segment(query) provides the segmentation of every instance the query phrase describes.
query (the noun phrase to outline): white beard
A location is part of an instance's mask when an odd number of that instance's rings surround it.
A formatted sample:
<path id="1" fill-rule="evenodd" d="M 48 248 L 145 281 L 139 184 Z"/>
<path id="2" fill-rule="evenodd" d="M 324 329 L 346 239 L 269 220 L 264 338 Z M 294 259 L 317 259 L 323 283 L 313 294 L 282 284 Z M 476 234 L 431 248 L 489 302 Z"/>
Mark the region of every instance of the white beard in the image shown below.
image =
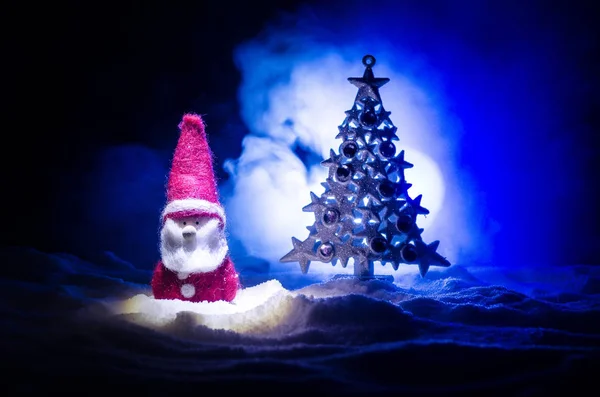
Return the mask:
<path id="1" fill-rule="evenodd" d="M 161 232 L 161 245 L 160 249 L 163 263 L 166 268 L 185 276 L 191 273 L 201 273 L 213 271 L 221 265 L 228 251 L 228 246 L 225 234 L 221 227 L 218 219 L 211 218 L 207 223 L 197 230 L 195 238 L 188 240 L 184 239 L 181 228 L 176 222 L 171 219 L 167 218 Z"/>

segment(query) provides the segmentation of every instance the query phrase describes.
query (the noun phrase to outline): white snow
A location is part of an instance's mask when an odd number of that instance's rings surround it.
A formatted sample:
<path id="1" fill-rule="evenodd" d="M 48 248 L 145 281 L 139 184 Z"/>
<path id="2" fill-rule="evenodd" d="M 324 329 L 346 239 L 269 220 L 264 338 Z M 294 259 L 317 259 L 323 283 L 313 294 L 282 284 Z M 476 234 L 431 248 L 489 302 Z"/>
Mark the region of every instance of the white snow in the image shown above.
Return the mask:
<path id="1" fill-rule="evenodd" d="M 137 322 L 153 326 L 162 326 L 174 321 L 183 313 L 187 313 L 196 325 L 203 325 L 209 328 L 229 330 L 241 333 L 251 333 L 265 331 L 279 325 L 286 317 L 291 306 L 291 299 L 295 294 L 287 290 L 276 280 L 270 280 L 261 284 L 240 290 L 233 301 L 201 302 L 196 303 L 178 300 L 159 300 L 145 294 L 138 294 L 126 300 L 117 302 L 111 306 L 114 314 L 135 314 L 132 318 Z"/>

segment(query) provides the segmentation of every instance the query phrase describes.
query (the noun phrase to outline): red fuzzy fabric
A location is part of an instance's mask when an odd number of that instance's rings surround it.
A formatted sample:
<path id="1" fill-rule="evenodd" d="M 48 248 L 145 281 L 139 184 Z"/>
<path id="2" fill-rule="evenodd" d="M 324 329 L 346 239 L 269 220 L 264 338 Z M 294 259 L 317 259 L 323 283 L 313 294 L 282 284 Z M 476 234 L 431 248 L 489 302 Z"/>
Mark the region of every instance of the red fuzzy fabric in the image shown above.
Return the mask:
<path id="1" fill-rule="evenodd" d="M 179 126 L 181 133 L 174 155 L 168 183 L 167 196 L 168 202 L 192 198 L 205 200 L 214 203 L 218 203 L 218 193 L 213 167 L 213 156 L 208 144 L 203 121 L 197 114 L 185 114 Z"/>
<path id="2" fill-rule="evenodd" d="M 177 299 L 185 301 L 197 302 L 206 301 L 213 302 L 221 300 L 231 302 L 237 294 L 238 289 L 241 288 L 238 275 L 230 258 L 228 256 L 220 267 L 211 272 L 203 273 L 192 273 L 186 279 L 182 280 L 178 278 L 176 273 L 164 267 L 162 261 L 159 261 L 155 269 L 151 283 L 153 294 L 155 299 Z M 195 295 L 189 298 L 184 297 L 181 293 L 181 287 L 185 284 L 192 284 L 195 288 Z"/>

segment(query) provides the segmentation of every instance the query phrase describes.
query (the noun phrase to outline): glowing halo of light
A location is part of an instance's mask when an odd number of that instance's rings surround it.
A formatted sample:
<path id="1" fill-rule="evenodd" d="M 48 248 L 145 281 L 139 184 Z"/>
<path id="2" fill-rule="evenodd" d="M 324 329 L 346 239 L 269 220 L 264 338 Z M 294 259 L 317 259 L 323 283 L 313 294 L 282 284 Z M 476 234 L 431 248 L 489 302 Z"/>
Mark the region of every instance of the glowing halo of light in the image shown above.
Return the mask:
<path id="1" fill-rule="evenodd" d="M 425 216 L 419 216 L 417 223 L 420 228 L 426 229 L 433 224 L 437 214 L 442 210 L 445 193 L 445 186 L 443 176 L 440 168 L 432 158 L 417 150 L 410 148 L 402 148 L 405 152 L 405 160 L 415 166 L 404 171 L 406 180 L 408 183 L 412 184 L 408 191 L 410 198 L 415 199 L 418 195 L 422 195 L 421 205 L 431 212 Z"/>
<path id="2" fill-rule="evenodd" d="M 361 67 L 356 68 L 355 55 L 330 49 L 312 55 L 308 54 L 291 56 L 281 63 L 277 54 L 264 55 L 272 61 L 258 69 L 250 55 L 257 51 L 269 50 L 258 44 L 243 47 L 238 56 L 244 78 L 239 90 L 243 118 L 251 132 L 244 138 L 241 156 L 226 163 L 230 176 L 231 193 L 225 199 L 226 211 L 230 220 L 230 233 L 244 249 L 243 254 L 268 261 L 270 271 L 297 271 L 298 267 L 290 263 L 280 263 L 279 259 L 290 250 L 292 237 L 304 240 L 308 235 L 307 229 L 315 222 L 314 214 L 301 209 L 310 203 L 310 192 L 321 196 L 328 170 L 313 160 L 329 158 L 330 149 L 339 152 L 341 141 L 335 134 L 356 93 L 356 88 L 339 74 L 352 75 L 363 72 Z M 424 229 L 423 236 L 429 238 L 427 230 L 435 222 L 435 230 L 430 236 L 434 241 L 445 228 L 435 219 L 447 219 L 440 212 L 445 201 L 445 211 L 455 211 L 452 207 L 453 201 L 444 197 L 453 190 L 448 190 L 444 176 L 453 176 L 452 169 L 442 169 L 451 165 L 445 157 L 452 144 L 442 132 L 443 112 L 428 87 L 382 62 L 377 65 L 379 75 L 391 78 L 395 85 L 387 87 L 383 101 L 394 125 L 398 127 L 397 151 L 404 150 L 406 160 L 415 166 L 405 170 L 406 181 L 412 185 L 407 194 L 413 199 L 422 194 L 421 205 L 429 210 L 429 215 L 420 215 L 417 219 L 418 226 Z M 317 273 L 337 274 L 352 270 L 350 263 L 346 268 L 316 262 L 310 267 Z M 269 68 L 275 68 L 286 77 L 276 81 L 270 80 Z M 264 89 L 262 101 L 256 101 L 256 88 Z M 297 152 L 297 146 L 309 152 L 311 161 L 306 160 L 302 151 Z"/>

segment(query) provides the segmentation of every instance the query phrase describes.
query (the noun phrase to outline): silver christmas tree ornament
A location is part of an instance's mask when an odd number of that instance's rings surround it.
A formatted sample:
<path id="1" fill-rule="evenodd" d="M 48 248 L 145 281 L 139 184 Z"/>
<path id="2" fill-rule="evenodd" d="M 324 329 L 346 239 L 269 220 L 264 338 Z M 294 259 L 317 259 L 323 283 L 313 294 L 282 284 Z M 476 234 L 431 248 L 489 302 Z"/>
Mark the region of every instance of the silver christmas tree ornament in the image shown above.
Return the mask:
<path id="1" fill-rule="evenodd" d="M 425 276 L 430 266 L 450 266 L 449 262 L 436 251 L 440 241 L 427 244 L 422 241 L 421 234 L 423 230 L 418 227 L 416 222 L 418 215 L 425 215 L 430 212 L 421 205 L 421 195 L 411 199 L 408 191 L 411 186 L 405 179 L 404 170 L 414 165 L 404 160 L 404 150 L 398 151 L 394 141 L 398 141 L 395 127 L 389 117 L 391 113 L 384 109 L 378 89 L 389 82 L 389 78 L 375 78 L 372 70 L 376 60 L 372 55 L 365 55 L 362 60 L 365 70 L 362 78 L 351 78 L 347 79 L 359 89 L 352 108 L 348 111 L 336 137 L 342 139 L 338 153 L 331 149 L 329 158 L 320 163 L 329 169 L 328 177 L 322 184 L 325 189 L 320 197 L 311 192 L 311 203 L 304 207 L 302 211 L 314 213 L 315 221 L 308 229 L 310 235 L 303 241 L 292 236 L 293 249 L 279 260 L 283 262 L 299 262 L 303 273 L 307 273 L 312 260 L 335 265 L 338 261 L 345 268 L 352 257 L 355 275 L 361 279 L 394 277 L 374 275 L 374 262 L 389 264 L 397 271 L 399 264 L 415 264 L 419 266 L 421 276 Z"/>

